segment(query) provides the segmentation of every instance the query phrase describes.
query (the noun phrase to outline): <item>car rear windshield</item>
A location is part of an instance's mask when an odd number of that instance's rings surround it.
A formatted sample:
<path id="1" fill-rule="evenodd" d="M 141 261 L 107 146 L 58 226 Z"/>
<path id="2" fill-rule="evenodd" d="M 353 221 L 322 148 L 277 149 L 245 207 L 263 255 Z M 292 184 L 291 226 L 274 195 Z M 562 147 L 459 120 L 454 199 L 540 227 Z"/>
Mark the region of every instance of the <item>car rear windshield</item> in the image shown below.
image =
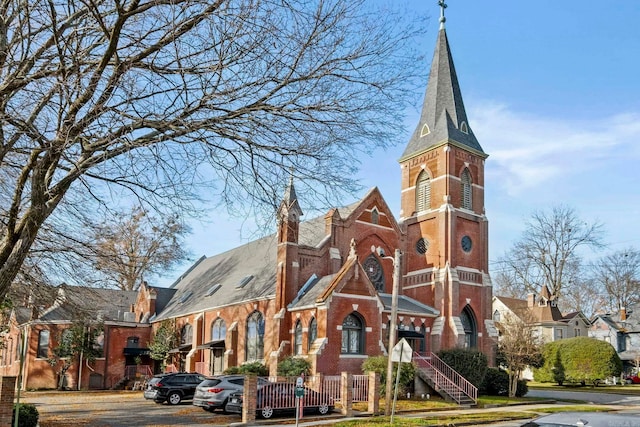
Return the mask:
<path id="1" fill-rule="evenodd" d="M 215 378 L 217 379 L 207 379 L 201 382 L 200 385 L 200 386 L 207 387 L 214 386 L 220 383 L 221 381 L 222 380 Z"/>

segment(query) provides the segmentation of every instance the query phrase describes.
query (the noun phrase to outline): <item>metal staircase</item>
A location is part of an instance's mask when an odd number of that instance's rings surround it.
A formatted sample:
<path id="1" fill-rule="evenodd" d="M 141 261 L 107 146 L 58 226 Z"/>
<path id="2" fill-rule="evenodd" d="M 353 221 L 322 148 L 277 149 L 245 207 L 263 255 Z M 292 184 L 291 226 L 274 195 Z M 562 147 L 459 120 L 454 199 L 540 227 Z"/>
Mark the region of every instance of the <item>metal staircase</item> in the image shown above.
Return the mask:
<path id="1" fill-rule="evenodd" d="M 454 402 L 460 405 L 471 406 L 477 405 L 477 388 L 433 353 L 429 353 L 427 356 L 414 353 L 413 360 L 417 367 L 417 373 L 425 382 L 446 400 Z"/>

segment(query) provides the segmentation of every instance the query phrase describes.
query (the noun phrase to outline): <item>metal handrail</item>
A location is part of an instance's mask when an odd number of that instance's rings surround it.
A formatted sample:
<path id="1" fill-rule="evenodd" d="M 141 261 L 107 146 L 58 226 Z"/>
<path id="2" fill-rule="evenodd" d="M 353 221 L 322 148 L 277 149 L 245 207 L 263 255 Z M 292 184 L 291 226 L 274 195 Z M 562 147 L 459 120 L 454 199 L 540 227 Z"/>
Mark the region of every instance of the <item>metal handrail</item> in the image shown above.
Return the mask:
<path id="1" fill-rule="evenodd" d="M 458 403 L 462 402 L 460 398 L 463 393 L 477 403 L 477 388 L 451 367 L 444 362 L 434 353 L 430 353 L 428 357 L 423 356 L 416 352 L 414 358 L 418 365 L 433 369 L 433 373 L 432 378 L 436 386 L 442 389 L 450 395 Z"/>

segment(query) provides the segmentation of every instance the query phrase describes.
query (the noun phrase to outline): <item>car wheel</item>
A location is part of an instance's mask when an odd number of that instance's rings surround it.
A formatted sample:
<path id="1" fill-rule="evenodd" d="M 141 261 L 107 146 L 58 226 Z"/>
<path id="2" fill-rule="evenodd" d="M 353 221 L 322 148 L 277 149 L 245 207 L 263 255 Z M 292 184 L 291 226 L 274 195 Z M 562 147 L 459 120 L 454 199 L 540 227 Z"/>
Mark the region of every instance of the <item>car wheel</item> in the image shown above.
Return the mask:
<path id="1" fill-rule="evenodd" d="M 329 405 L 325 403 L 324 403 L 320 405 L 319 404 L 317 411 L 322 415 L 324 415 L 328 413 L 329 411 Z"/>
<path id="2" fill-rule="evenodd" d="M 224 414 L 228 414 L 228 412 L 226 410 L 226 406 L 228 402 L 228 398 L 224 400 L 221 406 L 222 413 Z"/>
<path id="3" fill-rule="evenodd" d="M 182 396 L 177 392 L 172 392 L 168 395 L 167 399 L 168 403 L 172 405 L 178 405 L 182 400 Z"/>
<path id="4" fill-rule="evenodd" d="M 272 407 L 268 406 L 266 406 L 262 408 L 260 412 L 262 417 L 266 419 L 268 419 L 272 417 L 274 412 Z"/>

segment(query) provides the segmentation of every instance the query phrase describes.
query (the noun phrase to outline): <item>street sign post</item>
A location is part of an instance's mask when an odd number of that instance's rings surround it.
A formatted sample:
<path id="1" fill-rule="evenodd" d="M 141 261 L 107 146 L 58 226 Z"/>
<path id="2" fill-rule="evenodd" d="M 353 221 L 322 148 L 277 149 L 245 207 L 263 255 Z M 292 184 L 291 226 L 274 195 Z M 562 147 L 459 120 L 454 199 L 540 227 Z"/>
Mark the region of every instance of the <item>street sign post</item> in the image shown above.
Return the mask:
<path id="1" fill-rule="evenodd" d="M 298 427 L 299 420 L 302 416 L 303 409 L 302 404 L 302 399 L 304 396 L 304 380 L 302 376 L 296 379 L 295 391 L 294 392 L 296 400 L 296 427 Z"/>
<path id="2" fill-rule="evenodd" d="M 410 363 L 412 360 L 412 349 L 408 342 L 407 342 L 405 338 L 401 338 L 398 343 L 394 346 L 392 351 L 391 358 L 392 362 L 398 362 L 398 368 L 396 372 L 395 389 L 393 401 L 393 405 L 391 413 L 391 424 L 393 424 L 395 410 L 397 398 L 397 393 L 400 374 L 401 366 L 401 362 Z"/>

